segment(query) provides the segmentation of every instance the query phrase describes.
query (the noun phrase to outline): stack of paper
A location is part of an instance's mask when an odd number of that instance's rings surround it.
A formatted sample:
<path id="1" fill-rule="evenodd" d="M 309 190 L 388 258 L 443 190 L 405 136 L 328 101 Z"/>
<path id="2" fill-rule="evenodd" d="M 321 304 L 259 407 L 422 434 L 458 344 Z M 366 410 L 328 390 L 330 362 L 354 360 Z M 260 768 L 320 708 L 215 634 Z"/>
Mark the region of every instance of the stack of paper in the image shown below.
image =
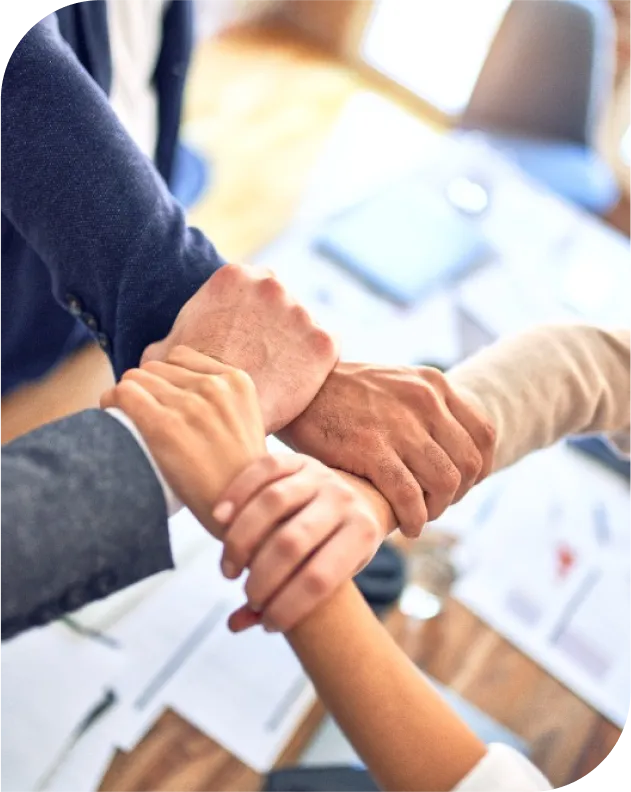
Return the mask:
<path id="1" fill-rule="evenodd" d="M 8 790 L 69 789 L 95 790 L 117 747 L 129 750 L 142 738 L 166 708 L 172 708 L 260 773 L 269 770 L 314 701 L 314 690 L 288 645 L 280 635 L 267 635 L 260 627 L 235 637 L 225 627 L 228 615 L 245 601 L 241 581 L 225 581 L 219 570 L 221 545 L 206 534 L 186 510 L 174 519 L 170 532 L 186 534 L 179 571 L 162 576 L 138 603 L 136 597 L 76 618 L 101 633 L 102 639 L 81 637 L 62 624 L 32 631 L 2 647 L 2 786 Z M 109 690 L 116 700 L 88 727 L 80 728 Z"/>
<path id="2" fill-rule="evenodd" d="M 479 499 L 460 515 L 463 543 L 459 552 L 462 574 L 454 592 L 458 599 L 595 708 L 622 728 L 627 718 L 630 694 L 630 543 L 628 527 L 630 500 L 628 484 L 621 478 L 562 445 L 530 457 L 499 476 Z M 472 528 L 469 533 L 463 528 L 468 519 Z"/>

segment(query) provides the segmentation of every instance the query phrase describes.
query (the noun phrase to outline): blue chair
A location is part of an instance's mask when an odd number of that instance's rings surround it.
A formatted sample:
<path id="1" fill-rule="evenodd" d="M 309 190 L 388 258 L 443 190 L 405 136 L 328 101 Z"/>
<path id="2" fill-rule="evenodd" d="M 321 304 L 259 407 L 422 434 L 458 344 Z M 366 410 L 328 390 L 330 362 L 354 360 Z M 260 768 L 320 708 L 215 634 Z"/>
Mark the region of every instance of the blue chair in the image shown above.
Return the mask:
<path id="1" fill-rule="evenodd" d="M 528 173 L 565 198 L 595 213 L 604 214 L 617 203 L 620 194 L 613 173 L 595 151 L 594 144 L 599 120 L 612 88 L 615 26 L 611 9 L 605 0 L 513 0 L 499 27 L 460 123 L 462 129 L 483 131 L 489 141 Z"/>
<path id="2" fill-rule="evenodd" d="M 199 200 L 208 188 L 211 176 L 211 165 L 198 153 L 180 141 L 177 146 L 170 186 L 170 190 L 173 196 L 181 203 L 184 208 L 189 209 Z"/>

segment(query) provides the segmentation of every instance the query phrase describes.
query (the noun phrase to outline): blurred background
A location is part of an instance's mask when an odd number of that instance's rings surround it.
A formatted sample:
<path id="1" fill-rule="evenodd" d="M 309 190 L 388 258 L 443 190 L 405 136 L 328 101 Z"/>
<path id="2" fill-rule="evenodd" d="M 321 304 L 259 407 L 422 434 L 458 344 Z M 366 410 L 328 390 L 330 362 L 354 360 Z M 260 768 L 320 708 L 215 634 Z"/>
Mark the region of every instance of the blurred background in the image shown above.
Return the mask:
<path id="1" fill-rule="evenodd" d="M 270 267 L 340 341 L 345 359 L 447 368 L 494 340 L 546 321 L 580 321 L 629 327 L 629 163 L 629 2 L 623 0 L 221 0 L 196 0 L 196 44 L 187 89 L 182 138 L 187 155 L 180 186 L 192 224 L 201 227 L 227 260 Z M 486 740 L 509 742 L 528 754 L 557 787 L 582 777 L 606 758 L 620 735 L 629 707 L 629 603 L 630 597 L 629 468 L 596 437 L 585 443 L 562 443 L 485 482 L 429 529 L 414 548 L 404 546 L 405 580 L 394 566 L 388 625 L 403 647 Z M 191 592 L 204 590 L 230 604 L 231 596 L 195 562 L 206 537 L 188 523 L 175 533 L 180 569 L 79 613 L 71 628 L 98 643 L 69 662 L 60 645 L 42 637 L 38 653 L 57 653 L 66 670 L 93 667 L 101 688 L 116 677 L 118 698 L 136 703 L 113 712 L 99 728 L 68 746 L 58 717 L 56 741 L 43 734 L 13 768 L 17 778 L 26 766 L 64 755 L 44 788 L 117 789 L 326 789 L 331 779 L 268 774 L 279 766 L 356 767 L 357 759 L 335 726 L 323 713 L 283 647 L 263 650 L 255 637 L 203 644 L 181 659 L 163 692 L 145 694 L 170 660 L 175 631 L 195 630 L 195 611 L 187 610 Z M 74 735 L 82 696 L 68 706 L 42 681 L 41 697 Z M 4 706 L 16 729 L 40 666 Z M 34 651 L 3 649 L 3 672 L 19 677 Z M 134 646 L 123 663 L 101 655 L 104 645 Z M 223 703 L 236 696 L 230 719 L 216 702 L 223 684 Z M 258 710 L 237 691 L 247 689 L 262 702 Z M 257 658 L 258 677 L 244 665 L 243 658 Z"/>

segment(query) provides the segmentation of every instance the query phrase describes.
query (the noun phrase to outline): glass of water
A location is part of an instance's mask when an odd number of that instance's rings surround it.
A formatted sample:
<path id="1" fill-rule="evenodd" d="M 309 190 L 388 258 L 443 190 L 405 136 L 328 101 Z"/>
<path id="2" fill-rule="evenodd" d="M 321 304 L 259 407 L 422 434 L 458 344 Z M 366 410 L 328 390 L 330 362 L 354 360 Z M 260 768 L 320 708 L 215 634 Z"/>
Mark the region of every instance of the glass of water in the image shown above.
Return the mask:
<path id="1" fill-rule="evenodd" d="M 449 547 L 441 545 L 429 545 L 420 541 L 413 546 L 407 557 L 408 581 L 400 597 L 399 609 L 407 618 L 417 621 L 426 621 L 435 617 L 442 611 L 456 577 L 456 570 L 451 560 Z"/>

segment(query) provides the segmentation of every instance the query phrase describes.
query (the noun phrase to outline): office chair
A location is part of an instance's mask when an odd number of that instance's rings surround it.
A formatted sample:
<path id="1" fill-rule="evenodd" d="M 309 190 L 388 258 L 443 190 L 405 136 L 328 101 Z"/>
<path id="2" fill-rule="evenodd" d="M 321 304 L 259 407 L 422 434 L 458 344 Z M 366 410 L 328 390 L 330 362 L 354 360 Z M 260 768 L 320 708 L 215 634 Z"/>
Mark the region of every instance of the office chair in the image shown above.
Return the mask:
<path id="1" fill-rule="evenodd" d="M 565 198 L 598 214 L 604 214 L 616 204 L 619 194 L 614 175 L 594 149 L 597 126 L 612 89 L 615 27 L 611 9 L 605 0 L 513 0 L 500 25 L 460 123 L 462 129 L 483 131 L 487 139 L 528 173 Z"/>
<path id="2" fill-rule="evenodd" d="M 212 164 L 206 160 L 196 151 L 179 141 L 176 150 L 170 186 L 171 193 L 181 203 L 184 208 L 189 209 L 197 203 L 208 189 L 212 174 Z"/>

